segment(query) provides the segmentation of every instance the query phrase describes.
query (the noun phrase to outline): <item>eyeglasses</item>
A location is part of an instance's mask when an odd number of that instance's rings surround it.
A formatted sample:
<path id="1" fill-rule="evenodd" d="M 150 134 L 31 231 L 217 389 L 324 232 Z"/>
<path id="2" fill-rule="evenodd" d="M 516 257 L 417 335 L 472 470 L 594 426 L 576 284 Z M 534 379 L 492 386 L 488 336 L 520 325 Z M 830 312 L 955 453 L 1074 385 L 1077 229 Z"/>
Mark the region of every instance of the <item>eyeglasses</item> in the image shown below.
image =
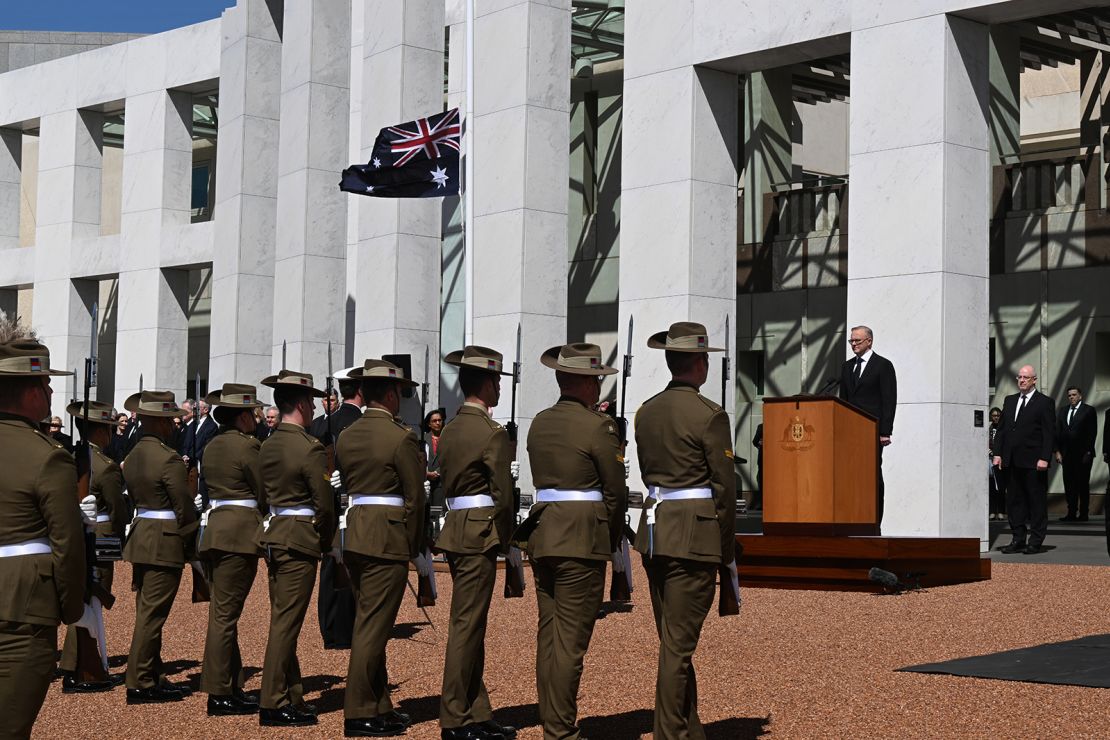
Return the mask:
<path id="1" fill-rule="evenodd" d="M 848 342 L 851 346 L 852 345 L 860 344 L 866 341 L 870 341 L 866 338 L 861 338 L 863 339 L 849 339 Z"/>

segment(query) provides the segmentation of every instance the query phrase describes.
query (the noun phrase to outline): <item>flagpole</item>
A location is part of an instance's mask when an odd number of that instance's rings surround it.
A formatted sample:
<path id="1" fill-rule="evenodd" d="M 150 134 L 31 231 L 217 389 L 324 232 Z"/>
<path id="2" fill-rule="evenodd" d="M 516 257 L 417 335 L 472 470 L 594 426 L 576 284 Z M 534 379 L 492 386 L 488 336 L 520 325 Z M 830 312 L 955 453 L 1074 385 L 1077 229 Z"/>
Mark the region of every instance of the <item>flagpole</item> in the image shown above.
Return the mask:
<path id="1" fill-rule="evenodd" d="M 464 178 L 464 270 L 465 292 L 464 345 L 473 344 L 474 275 L 473 268 L 473 254 L 475 245 L 474 232 L 474 201 L 473 194 L 474 172 L 474 125 L 473 121 L 474 103 L 474 40 L 475 0 L 466 0 L 466 39 L 465 126 L 464 131 L 466 156 Z"/>

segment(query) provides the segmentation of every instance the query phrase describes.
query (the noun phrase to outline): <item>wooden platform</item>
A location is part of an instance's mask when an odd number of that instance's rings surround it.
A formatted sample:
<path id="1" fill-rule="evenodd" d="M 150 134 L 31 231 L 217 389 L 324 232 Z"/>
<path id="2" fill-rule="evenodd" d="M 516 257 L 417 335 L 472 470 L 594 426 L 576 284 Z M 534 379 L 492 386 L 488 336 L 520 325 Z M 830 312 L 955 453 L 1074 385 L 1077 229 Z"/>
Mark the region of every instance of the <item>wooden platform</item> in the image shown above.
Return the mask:
<path id="1" fill-rule="evenodd" d="M 981 557 L 977 538 L 854 537 L 791 536 L 740 534 L 736 539 L 744 549 L 738 564 L 741 585 L 750 587 L 879 592 L 882 588 L 868 579 L 869 568 L 876 567 L 892 572 L 905 582 L 908 573 L 924 573 L 917 579 L 924 588 L 990 579 L 990 559 Z"/>

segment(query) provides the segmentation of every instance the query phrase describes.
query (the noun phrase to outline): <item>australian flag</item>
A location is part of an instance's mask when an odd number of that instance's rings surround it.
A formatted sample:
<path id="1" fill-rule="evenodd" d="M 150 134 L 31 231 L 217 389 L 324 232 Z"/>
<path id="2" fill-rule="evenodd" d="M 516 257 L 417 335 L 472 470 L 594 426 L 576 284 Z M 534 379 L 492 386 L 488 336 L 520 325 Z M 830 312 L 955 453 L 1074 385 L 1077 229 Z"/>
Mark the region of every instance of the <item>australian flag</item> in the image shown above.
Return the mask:
<path id="1" fill-rule="evenodd" d="M 460 150 L 461 125 L 458 108 L 424 118 L 381 129 L 375 141 L 370 161 L 366 165 L 356 164 L 343 171 L 340 186 L 342 191 L 377 197 L 396 198 L 418 198 L 457 195 L 459 191 Z"/>

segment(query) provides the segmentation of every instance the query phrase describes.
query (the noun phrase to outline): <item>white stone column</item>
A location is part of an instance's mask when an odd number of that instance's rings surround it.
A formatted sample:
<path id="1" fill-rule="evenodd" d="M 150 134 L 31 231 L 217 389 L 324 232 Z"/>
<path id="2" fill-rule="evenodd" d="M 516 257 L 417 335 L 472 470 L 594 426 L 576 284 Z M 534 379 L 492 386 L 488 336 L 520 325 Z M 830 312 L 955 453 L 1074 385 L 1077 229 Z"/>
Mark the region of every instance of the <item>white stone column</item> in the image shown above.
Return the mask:
<path id="1" fill-rule="evenodd" d="M 97 294 L 94 282 L 70 280 L 71 251 L 76 248 L 92 248 L 99 233 L 103 116 L 98 113 L 80 110 L 68 110 L 42 116 L 40 120 L 37 207 L 33 309 L 34 326 L 43 342 L 50 348 L 52 366 L 71 369 L 82 365 L 90 346 L 91 308 Z M 73 394 L 75 378 L 55 378 L 53 412 L 59 415 Z"/>
<path id="2" fill-rule="evenodd" d="M 634 424 L 636 409 L 648 398 L 663 389 L 670 378 L 663 351 L 646 348 L 647 337 L 677 321 L 694 321 L 706 325 L 712 345 L 723 348 L 726 317 L 730 317 L 732 353 L 735 357 L 736 314 L 737 146 L 739 137 L 738 86 L 736 75 L 689 66 L 625 79 L 623 156 L 622 163 L 619 353 L 626 352 L 628 316 L 634 316 L 633 372 L 628 389 L 629 423 Z M 721 403 L 721 354 L 713 354 L 703 394 Z M 633 467 L 630 488 L 643 491 L 632 432 L 627 452 Z M 725 409 L 733 416 L 735 384 L 729 382 Z"/>
<path id="3" fill-rule="evenodd" d="M 160 247 L 164 230 L 190 223 L 190 181 L 192 158 L 192 94 L 174 91 L 158 90 L 126 98 L 124 141 L 117 326 L 115 398 L 121 400 L 138 390 L 138 375 L 143 375 L 145 389 L 170 390 L 182 401 L 187 387 L 188 301 L 188 271 L 161 268 Z"/>
<path id="4" fill-rule="evenodd" d="M 281 47 L 282 63 L 273 318 L 273 364 L 281 364 L 282 340 L 287 341 L 289 367 L 312 373 L 317 380 L 327 375 L 327 348 L 331 341 L 334 371 L 344 366 L 344 331 L 347 235 L 347 198 L 338 193 L 337 175 L 348 163 L 349 60 L 351 32 L 351 0 L 317 0 L 311 3 L 291 2 L 285 5 L 284 28 L 289 30 Z"/>
<path id="5" fill-rule="evenodd" d="M 389 199 L 351 195 L 359 211 L 359 233 L 355 287 L 355 363 L 387 353 L 412 355 L 414 379 L 422 383 L 425 347 L 430 354 L 430 389 L 438 389 L 438 370 L 440 286 L 441 199 Z M 365 0 L 361 102 L 361 162 L 368 162 L 379 129 L 443 111 L 443 77 L 444 0 Z"/>
<path id="6" fill-rule="evenodd" d="M 987 406 L 989 153 L 988 120 L 988 27 L 952 16 L 938 15 L 853 32 L 851 48 L 853 66 L 850 135 L 851 214 L 847 326 L 868 325 L 875 331 L 874 350 L 892 361 L 897 371 L 899 396 L 892 445 L 884 451 L 885 504 L 884 535 L 959 536 L 987 539 L 986 428 L 973 426 L 973 412 Z"/>
<path id="7" fill-rule="evenodd" d="M 772 191 L 771 185 L 789 180 L 792 176 L 792 124 L 794 116 L 794 103 L 792 97 L 792 76 L 788 67 L 750 73 L 746 78 L 744 94 L 744 133 L 746 144 L 744 154 L 744 186 L 743 241 L 750 244 L 763 241 L 766 225 L 769 215 L 764 207 L 764 196 Z"/>
<path id="8" fill-rule="evenodd" d="M 274 250 L 275 246 L 279 120 L 281 96 L 281 38 L 282 0 L 239 0 L 238 5 L 223 13 L 223 39 L 220 67 L 220 94 L 215 208 L 210 379 L 210 388 L 226 382 L 256 383 L 273 369 L 272 355 Z"/>
<path id="9" fill-rule="evenodd" d="M 22 156 L 22 133 L 19 129 L 0 128 L 0 250 L 19 247 L 20 197 Z"/>
<path id="10" fill-rule="evenodd" d="M 474 234 L 466 236 L 473 250 L 473 283 L 474 343 L 499 350 L 512 362 L 518 324 L 523 332 L 522 377 L 517 404 L 519 431 L 518 458 L 521 462 L 521 489 L 533 488 L 525 443 L 531 419 L 559 398 L 553 372 L 538 362 L 542 351 L 566 341 L 570 78 L 570 1 L 477 2 L 475 25 L 474 149 L 471 159 L 474 169 Z M 510 415 L 508 378 L 495 417 L 504 422 Z"/>

